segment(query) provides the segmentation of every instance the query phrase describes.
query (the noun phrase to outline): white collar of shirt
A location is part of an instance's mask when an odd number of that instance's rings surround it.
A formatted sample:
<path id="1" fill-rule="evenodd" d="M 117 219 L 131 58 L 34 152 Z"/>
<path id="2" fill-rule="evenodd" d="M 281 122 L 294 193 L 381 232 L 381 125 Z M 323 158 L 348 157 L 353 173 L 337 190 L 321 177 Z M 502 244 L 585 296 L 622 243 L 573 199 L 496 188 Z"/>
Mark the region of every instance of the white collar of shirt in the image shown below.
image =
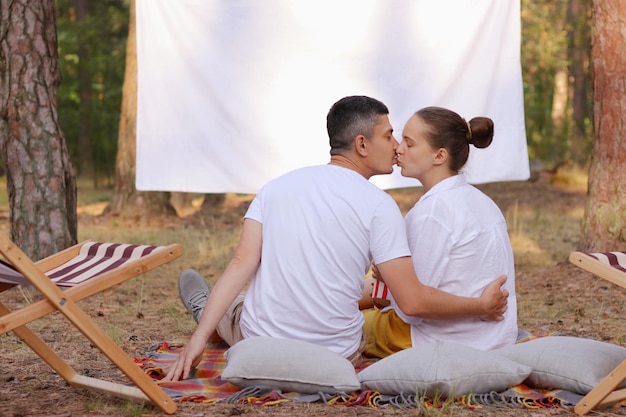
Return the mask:
<path id="1" fill-rule="evenodd" d="M 467 180 L 463 174 L 458 174 L 447 178 L 441 181 L 434 186 L 427 192 L 421 197 L 419 201 L 422 201 L 433 195 L 456 188 L 461 187 L 467 184 Z"/>

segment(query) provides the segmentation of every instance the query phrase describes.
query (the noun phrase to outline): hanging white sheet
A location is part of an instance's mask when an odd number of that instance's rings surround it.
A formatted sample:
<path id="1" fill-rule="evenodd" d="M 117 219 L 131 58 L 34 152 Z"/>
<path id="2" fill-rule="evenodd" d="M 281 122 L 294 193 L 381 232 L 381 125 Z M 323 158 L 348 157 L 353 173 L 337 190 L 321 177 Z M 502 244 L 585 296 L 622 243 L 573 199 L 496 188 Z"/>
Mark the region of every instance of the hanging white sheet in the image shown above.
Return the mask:
<path id="1" fill-rule="evenodd" d="M 326 112 L 335 101 L 346 95 L 369 95 L 387 103 L 398 141 L 405 121 L 415 111 L 424 106 L 435 105 L 451 108 L 464 117 L 487 116 L 496 121 L 494 143 L 485 150 L 472 149 L 466 170 L 470 183 L 528 179 L 529 171 L 524 122 L 522 79 L 520 60 L 520 0 L 137 0 L 138 99 L 136 188 L 140 190 L 218 193 L 226 192 L 255 193 L 265 182 L 295 168 L 329 162 L 329 148 L 325 125 Z M 420 185 L 416 180 L 401 177 L 398 170 L 391 175 L 373 177 L 372 181 L 385 189 Z"/>

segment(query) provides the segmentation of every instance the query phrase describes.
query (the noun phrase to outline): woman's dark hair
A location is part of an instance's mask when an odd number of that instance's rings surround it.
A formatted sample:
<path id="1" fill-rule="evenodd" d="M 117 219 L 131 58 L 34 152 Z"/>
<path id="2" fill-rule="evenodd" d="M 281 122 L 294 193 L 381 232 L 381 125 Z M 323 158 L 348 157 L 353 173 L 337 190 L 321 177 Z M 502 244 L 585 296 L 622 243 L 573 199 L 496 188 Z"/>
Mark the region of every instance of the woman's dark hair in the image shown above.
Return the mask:
<path id="1" fill-rule="evenodd" d="M 425 134 L 427 142 L 435 149 L 443 148 L 447 149 L 449 154 L 449 168 L 455 172 L 459 172 L 466 163 L 469 156 L 469 144 L 473 145 L 477 148 L 486 148 L 491 144 L 494 132 L 494 124 L 492 119 L 485 117 L 476 117 L 467 122 L 456 112 L 440 107 L 426 107 L 414 113 L 428 126 Z"/>
<path id="2" fill-rule="evenodd" d="M 387 106 L 378 100 L 365 96 L 349 96 L 341 99 L 332 106 L 327 115 L 327 130 L 330 142 L 331 151 L 331 155 L 339 154 L 350 149 L 355 137 L 359 135 L 370 137 L 373 133 L 374 128 L 379 121 L 379 116 L 389 114 Z"/>

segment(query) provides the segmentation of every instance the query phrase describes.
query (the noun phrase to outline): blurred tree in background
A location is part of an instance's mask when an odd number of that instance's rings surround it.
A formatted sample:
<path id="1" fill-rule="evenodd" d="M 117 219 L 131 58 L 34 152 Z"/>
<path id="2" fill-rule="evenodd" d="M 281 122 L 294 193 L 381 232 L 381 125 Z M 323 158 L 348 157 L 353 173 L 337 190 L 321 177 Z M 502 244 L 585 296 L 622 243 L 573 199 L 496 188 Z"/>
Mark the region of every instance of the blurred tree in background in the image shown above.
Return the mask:
<path id="1" fill-rule="evenodd" d="M 115 166 L 125 66 L 125 51 L 129 20 L 129 0 L 56 0 L 59 64 L 62 76 L 62 81 L 58 93 L 58 108 L 60 122 L 65 136 L 72 161 L 79 177 L 92 179 L 95 186 L 112 186 Z"/>
<path id="2" fill-rule="evenodd" d="M 594 140 L 589 171 L 588 190 L 585 211 L 581 226 L 581 239 L 577 249 L 589 252 L 602 252 L 626 249 L 626 168 L 626 124 L 623 119 L 626 109 L 626 56 L 623 52 L 626 41 L 626 32 L 623 25 L 626 20 L 626 9 L 624 0 L 593 0 L 593 46 L 591 52 L 594 77 Z"/>
<path id="3" fill-rule="evenodd" d="M 524 84 L 525 117 L 529 157 L 553 165 L 565 160 L 570 160 L 578 165 L 587 165 L 593 140 L 592 113 L 593 101 L 590 64 L 591 42 L 590 26 L 591 20 L 591 0 L 521 0 L 522 28 L 521 55 Z"/>
<path id="4" fill-rule="evenodd" d="M 126 216 L 138 217 L 156 215 L 176 215 L 176 211 L 170 202 L 170 192 L 162 192 L 138 191 L 135 186 L 136 174 L 136 132 L 137 110 L 137 67 L 135 9 L 135 0 L 130 0 L 130 15 L 126 45 L 125 73 L 123 85 L 118 140 L 117 139 L 118 148 L 115 167 L 114 193 L 106 211 Z"/>

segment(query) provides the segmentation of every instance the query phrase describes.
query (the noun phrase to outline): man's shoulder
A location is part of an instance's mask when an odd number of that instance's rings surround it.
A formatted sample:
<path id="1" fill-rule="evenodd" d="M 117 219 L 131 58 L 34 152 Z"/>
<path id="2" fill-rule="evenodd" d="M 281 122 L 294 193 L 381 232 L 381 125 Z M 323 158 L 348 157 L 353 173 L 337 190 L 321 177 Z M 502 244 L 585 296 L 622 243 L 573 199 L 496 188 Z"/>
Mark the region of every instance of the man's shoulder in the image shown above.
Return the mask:
<path id="1" fill-rule="evenodd" d="M 293 177 L 298 177 L 302 176 L 313 175 L 317 172 L 323 172 L 327 165 L 314 165 L 310 166 L 307 166 L 294 169 L 283 174 L 274 179 L 270 183 L 275 181 L 282 180 L 287 180 Z"/>
<path id="2" fill-rule="evenodd" d="M 275 182 L 301 180 L 309 180 L 317 182 L 327 181 L 327 182 L 340 184 L 346 182 L 353 184 L 363 184 L 366 186 L 370 185 L 377 188 L 357 172 L 346 168 L 326 164 L 324 165 L 315 165 L 298 168 L 290 171 L 270 181 L 268 184 Z"/>
<path id="3" fill-rule="evenodd" d="M 371 204 L 377 205 L 386 200 L 393 201 L 393 198 L 387 193 L 355 171 L 346 168 L 330 165 L 315 165 L 296 169 L 286 173 L 268 183 L 265 188 L 277 188 L 281 189 L 288 188 L 293 190 L 295 188 L 309 193 L 316 189 L 324 192 L 324 195 L 331 190 L 340 190 L 338 195 L 358 197 L 357 200 L 365 199 Z"/>

